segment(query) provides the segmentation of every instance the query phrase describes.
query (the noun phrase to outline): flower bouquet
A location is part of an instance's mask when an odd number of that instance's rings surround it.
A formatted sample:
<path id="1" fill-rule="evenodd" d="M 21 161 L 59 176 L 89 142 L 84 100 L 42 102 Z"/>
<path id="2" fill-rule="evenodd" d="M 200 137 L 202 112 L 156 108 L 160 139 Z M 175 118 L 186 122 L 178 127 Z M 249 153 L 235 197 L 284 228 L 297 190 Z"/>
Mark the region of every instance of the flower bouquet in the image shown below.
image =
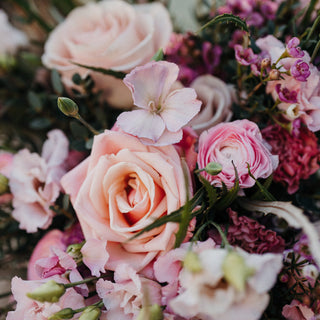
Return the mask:
<path id="1" fill-rule="evenodd" d="M 318 133 L 320 129 L 320 6 L 318 1 L 290 0 L 242 0 L 177 2 L 171 1 L 75 0 L 57 1 L 13 0 L 0 3 L 0 220 L 1 296 L 1 320 L 50 320 L 69 319 L 92 320 L 196 320 L 253 320 L 266 319 L 311 320 L 320 319 L 320 189 Z M 186 5 L 192 5 L 192 30 L 187 30 L 186 21 L 179 24 L 179 14 Z M 6 281 L 12 277 L 11 291 Z"/>

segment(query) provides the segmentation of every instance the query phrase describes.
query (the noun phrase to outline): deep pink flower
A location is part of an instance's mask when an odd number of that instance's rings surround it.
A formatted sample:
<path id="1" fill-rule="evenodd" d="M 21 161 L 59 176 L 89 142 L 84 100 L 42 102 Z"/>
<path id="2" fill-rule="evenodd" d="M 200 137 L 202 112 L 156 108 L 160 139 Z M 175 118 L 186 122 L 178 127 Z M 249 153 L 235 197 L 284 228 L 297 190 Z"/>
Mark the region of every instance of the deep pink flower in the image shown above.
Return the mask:
<path id="1" fill-rule="evenodd" d="M 294 37 L 287 43 L 286 48 L 286 49 L 289 55 L 294 58 L 302 58 L 304 55 L 304 53 L 298 45 L 300 44 L 300 40 L 296 37 Z"/>
<path id="2" fill-rule="evenodd" d="M 227 211 L 229 215 L 229 224 L 227 230 L 227 239 L 229 243 L 233 246 L 237 246 L 250 253 L 256 253 L 261 254 L 269 252 L 274 253 L 278 253 L 283 252 L 285 245 L 284 239 L 279 236 L 273 231 L 260 224 L 256 221 L 252 219 L 245 216 L 238 216 L 237 212 L 234 211 L 228 207 Z M 218 232 L 217 233 L 215 229 L 209 232 L 210 236 L 219 244 L 221 243 L 221 238 Z"/>
<path id="3" fill-rule="evenodd" d="M 287 103 L 296 103 L 297 101 L 297 92 L 294 90 L 290 91 L 288 88 L 284 87 L 279 83 L 278 83 L 275 88 L 277 93 L 280 100 Z"/>
<path id="4" fill-rule="evenodd" d="M 258 56 L 254 54 L 251 48 L 244 48 L 243 46 L 239 45 L 235 45 L 234 47 L 236 60 L 237 60 L 241 65 L 248 66 L 256 62 L 258 58 Z"/>
<path id="5" fill-rule="evenodd" d="M 118 126 L 124 131 L 140 138 L 145 144 L 158 145 L 167 145 L 179 142 L 182 138 L 182 127 L 188 123 L 200 110 L 201 105 L 201 101 L 196 99 L 196 93 L 194 89 L 190 88 L 186 88 L 174 90 L 172 87 L 178 76 L 179 70 L 178 65 L 163 61 L 151 62 L 143 66 L 136 68 L 124 78 L 124 84 L 131 90 L 135 106 L 139 109 L 121 113 L 117 120 Z"/>
<path id="6" fill-rule="evenodd" d="M 317 137 L 305 127 L 301 127 L 299 136 L 292 136 L 284 129 L 277 125 L 266 127 L 262 132 L 263 136 L 272 147 L 272 153 L 279 155 L 279 165 L 274 174 L 274 181 L 283 183 L 287 186 L 289 195 L 295 193 L 299 187 L 300 180 L 304 179 L 308 179 L 310 175 L 316 172 L 319 168 L 318 162 L 320 158 L 320 154 L 317 143 Z"/>
<path id="7" fill-rule="evenodd" d="M 226 123 L 221 123 L 202 133 L 199 139 L 198 164 L 200 169 L 205 168 L 208 163 L 213 162 L 218 162 L 223 166 L 222 171 L 216 176 L 209 175 L 208 173 L 202 172 L 203 176 L 215 186 L 221 187 L 223 182 L 229 188 L 233 188 L 236 178 L 233 163 L 237 170 L 239 178 L 239 184 L 241 188 L 248 188 L 253 186 L 256 182 L 249 175 L 247 166 L 249 164 L 251 172 L 256 178 L 267 178 L 275 169 L 278 163 L 278 159 L 270 153 L 267 143 L 263 140 L 259 128 L 254 122 L 244 119 Z"/>
<path id="8" fill-rule="evenodd" d="M 311 74 L 309 64 L 303 60 L 301 59 L 297 59 L 291 67 L 290 70 L 291 74 L 296 80 L 304 82 L 308 80 L 307 79 L 310 75 Z"/>

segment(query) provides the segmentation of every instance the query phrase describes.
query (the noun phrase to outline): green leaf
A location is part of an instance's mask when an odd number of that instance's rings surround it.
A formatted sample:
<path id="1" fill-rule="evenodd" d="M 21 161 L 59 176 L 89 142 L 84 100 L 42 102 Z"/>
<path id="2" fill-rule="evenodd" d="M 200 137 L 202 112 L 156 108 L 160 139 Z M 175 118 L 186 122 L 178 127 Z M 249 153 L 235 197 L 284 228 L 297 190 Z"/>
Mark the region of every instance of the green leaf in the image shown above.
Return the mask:
<path id="1" fill-rule="evenodd" d="M 252 174 L 250 170 L 250 165 L 247 163 L 248 172 L 249 176 L 255 180 L 256 184 L 260 190 L 260 191 L 265 198 L 265 200 L 270 201 L 276 201 L 276 200 L 270 192 L 255 178 Z"/>
<path id="2" fill-rule="evenodd" d="M 156 61 L 160 61 L 164 59 L 164 53 L 162 48 L 160 48 L 155 54 L 152 58 L 151 60 Z"/>
<path id="3" fill-rule="evenodd" d="M 201 27 L 196 33 L 197 34 L 198 34 L 206 28 L 215 24 L 220 23 L 231 23 L 235 24 L 238 28 L 240 28 L 245 31 L 249 33 L 249 30 L 247 25 L 245 21 L 239 17 L 232 14 L 223 14 L 217 16 Z"/>
<path id="4" fill-rule="evenodd" d="M 271 175 L 263 182 L 262 186 L 266 191 L 269 188 L 273 180 L 273 175 Z M 250 197 L 251 200 L 257 200 L 261 199 L 261 195 L 262 193 L 260 189 L 260 187 L 259 190 L 256 192 L 251 196 Z M 259 187 L 258 184 L 256 185 Z"/>
<path id="5" fill-rule="evenodd" d="M 81 64 L 71 61 L 70 61 L 71 63 L 80 67 L 82 67 L 96 72 L 101 73 L 105 75 L 109 75 L 119 79 L 123 79 L 126 75 L 125 73 L 118 71 L 117 71 L 110 69 L 106 69 L 98 67 L 89 66 Z"/>
<path id="6" fill-rule="evenodd" d="M 51 125 L 51 121 L 49 119 L 45 118 L 35 118 L 29 123 L 30 128 L 37 130 L 47 129 Z"/>
<path id="7" fill-rule="evenodd" d="M 52 85 L 54 90 L 57 95 L 62 95 L 63 91 L 64 90 L 63 85 L 61 81 L 60 75 L 57 70 L 53 69 L 51 73 L 51 79 Z"/>
<path id="8" fill-rule="evenodd" d="M 34 92 L 29 90 L 27 98 L 30 105 L 34 110 L 34 111 L 39 112 L 43 109 L 41 98 Z"/>
<path id="9" fill-rule="evenodd" d="M 216 188 L 210 184 L 210 182 L 200 175 L 199 176 L 200 180 L 204 187 L 206 191 L 208 199 L 209 204 L 209 208 L 208 209 L 212 208 L 217 201 L 218 200 L 218 196 Z"/>

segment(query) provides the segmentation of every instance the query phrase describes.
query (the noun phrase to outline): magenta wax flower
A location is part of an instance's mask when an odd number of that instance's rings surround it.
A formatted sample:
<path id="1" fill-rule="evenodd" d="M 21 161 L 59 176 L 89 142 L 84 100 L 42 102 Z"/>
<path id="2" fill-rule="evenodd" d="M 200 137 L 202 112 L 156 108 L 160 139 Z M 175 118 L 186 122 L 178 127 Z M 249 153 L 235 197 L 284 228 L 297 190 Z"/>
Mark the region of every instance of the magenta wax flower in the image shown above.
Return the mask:
<path id="1" fill-rule="evenodd" d="M 311 74 L 309 64 L 303 60 L 301 59 L 296 60 L 290 69 L 291 74 L 296 80 L 304 82 L 308 80 L 307 79 L 310 75 Z"/>
<path id="2" fill-rule="evenodd" d="M 141 139 L 145 144 L 154 145 L 167 145 L 179 142 L 182 138 L 182 128 L 200 111 L 201 101 L 196 99 L 196 93 L 194 89 L 186 88 L 175 90 L 172 87 L 178 76 L 179 69 L 176 64 L 163 61 L 158 62 L 151 62 L 143 66 L 136 68 L 124 78 L 124 82 L 132 93 L 134 103 L 139 109 L 120 114 L 117 120 L 117 125 L 124 131 Z"/>
<path id="3" fill-rule="evenodd" d="M 302 58 L 304 55 L 304 53 L 298 45 L 300 44 L 300 40 L 296 37 L 293 37 L 288 43 L 286 47 L 286 49 L 289 55 L 294 58 Z"/>
<path id="4" fill-rule="evenodd" d="M 258 56 L 254 54 L 251 48 L 245 48 L 240 45 L 236 45 L 234 46 L 235 52 L 235 57 L 239 64 L 246 66 L 248 66 L 254 63 L 258 60 Z"/>
<path id="5" fill-rule="evenodd" d="M 283 101 L 281 102 L 292 103 L 296 103 L 297 101 L 297 92 L 294 90 L 290 91 L 288 88 L 284 87 L 279 83 L 275 86 L 276 91 L 278 94 L 279 100 Z"/>
<path id="6" fill-rule="evenodd" d="M 262 138 L 259 128 L 254 122 L 244 119 L 226 123 L 221 123 L 204 132 L 200 135 L 199 142 L 198 163 L 199 169 L 205 168 L 208 163 L 213 162 L 220 163 L 223 167 L 221 172 L 216 176 L 212 176 L 205 172 L 202 172 L 203 176 L 214 186 L 221 187 L 223 182 L 229 188 L 233 187 L 236 180 L 234 165 L 236 167 L 239 178 L 239 184 L 241 188 L 248 188 L 253 186 L 256 182 L 249 175 L 247 165 L 249 165 L 251 172 L 255 178 L 267 178 L 274 171 L 278 164 L 278 157 L 271 154 L 266 143 Z"/>
<path id="7" fill-rule="evenodd" d="M 314 133 L 309 130 L 305 127 L 301 127 L 298 135 L 293 136 L 284 129 L 277 125 L 266 127 L 262 132 L 263 136 L 272 147 L 272 153 L 279 155 L 279 165 L 274 174 L 274 181 L 280 182 L 286 185 L 288 189 L 288 193 L 291 194 L 295 193 L 299 187 L 300 180 L 304 179 L 308 179 L 310 175 L 316 172 L 319 168 L 318 162 L 320 158 L 320 152 L 317 143 L 317 138 Z"/>

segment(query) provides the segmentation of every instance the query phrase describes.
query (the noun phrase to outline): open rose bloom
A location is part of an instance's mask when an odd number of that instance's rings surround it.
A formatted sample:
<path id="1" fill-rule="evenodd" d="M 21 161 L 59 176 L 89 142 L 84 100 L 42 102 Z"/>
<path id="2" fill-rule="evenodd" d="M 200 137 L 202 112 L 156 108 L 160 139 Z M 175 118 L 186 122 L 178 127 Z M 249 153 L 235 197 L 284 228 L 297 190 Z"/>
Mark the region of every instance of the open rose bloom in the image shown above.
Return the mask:
<path id="1" fill-rule="evenodd" d="M 188 190 L 186 190 L 180 157 L 173 146 L 159 147 L 145 146 L 137 138 L 121 132 L 106 131 L 95 137 L 90 157 L 63 177 L 62 185 L 67 193 L 71 195 L 71 199 L 84 233 L 86 240 L 94 239 L 103 243 L 103 249 L 107 254 L 105 263 L 102 268 L 114 270 L 119 263 L 128 263 L 136 270 L 141 270 L 161 252 L 172 248 L 174 241 L 174 234 L 177 230 L 178 224 L 170 223 L 146 233 L 133 240 L 127 241 L 134 235 L 156 219 L 172 212 L 185 203 Z M 89 258 L 94 252 L 88 251 Z"/>

